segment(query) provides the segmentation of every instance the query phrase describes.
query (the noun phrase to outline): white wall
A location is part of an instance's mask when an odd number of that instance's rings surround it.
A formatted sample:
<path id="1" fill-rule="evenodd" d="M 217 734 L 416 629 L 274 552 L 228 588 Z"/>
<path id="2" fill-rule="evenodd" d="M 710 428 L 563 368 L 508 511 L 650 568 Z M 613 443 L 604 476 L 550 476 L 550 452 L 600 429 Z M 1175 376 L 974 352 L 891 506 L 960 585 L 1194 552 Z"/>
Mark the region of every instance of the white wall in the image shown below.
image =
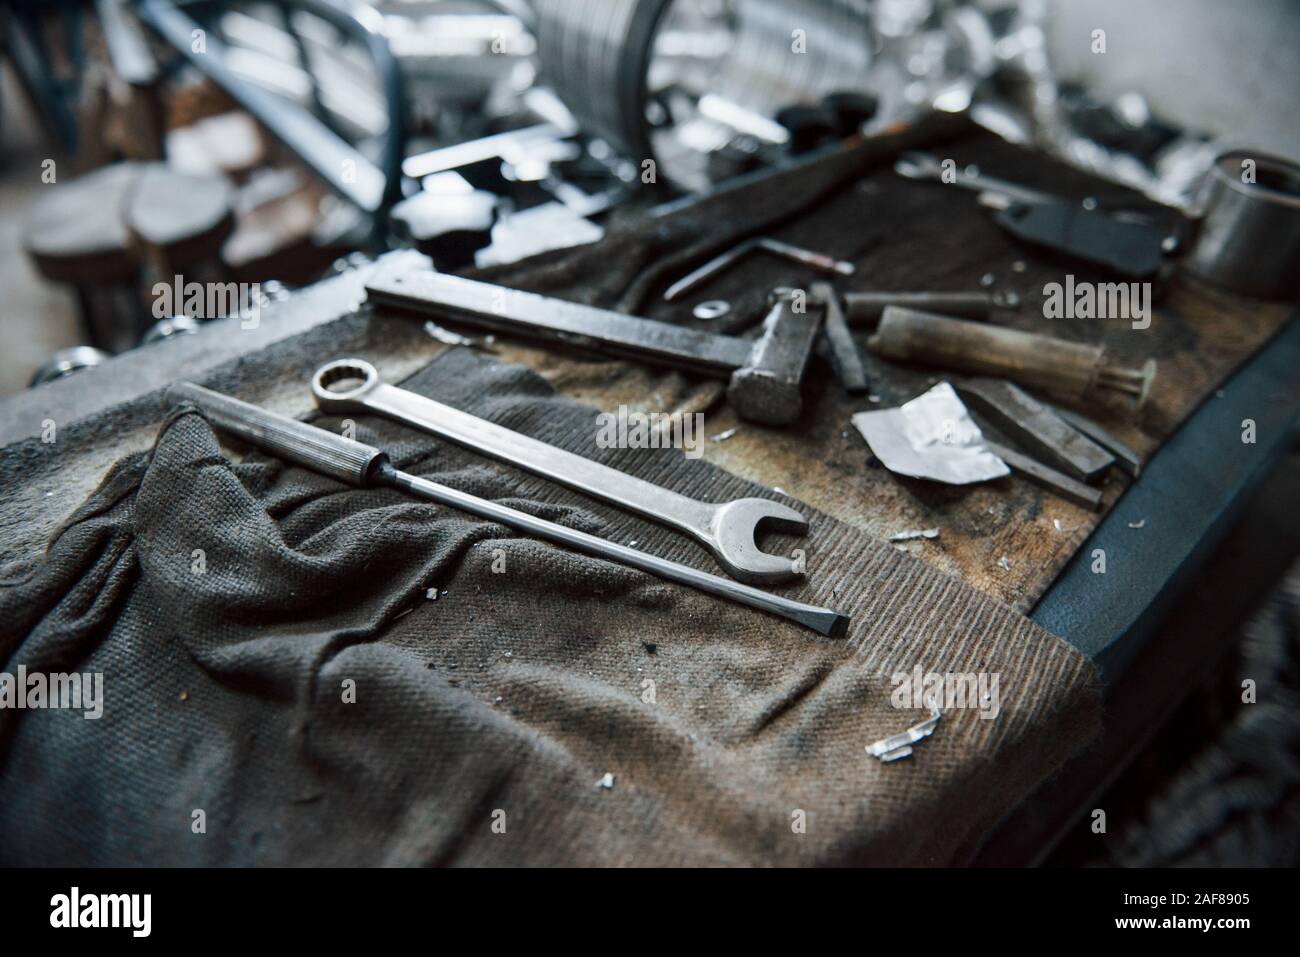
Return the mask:
<path id="1" fill-rule="evenodd" d="M 1144 92 L 1156 113 L 1184 126 L 1226 135 L 1233 143 L 1300 159 L 1300 0 L 1048 0 L 1048 37 L 1053 62 L 1060 77 L 1082 81 L 1104 98 L 1132 90 Z M 1105 29 L 1107 53 L 1100 55 L 1091 52 L 1092 30 Z"/>

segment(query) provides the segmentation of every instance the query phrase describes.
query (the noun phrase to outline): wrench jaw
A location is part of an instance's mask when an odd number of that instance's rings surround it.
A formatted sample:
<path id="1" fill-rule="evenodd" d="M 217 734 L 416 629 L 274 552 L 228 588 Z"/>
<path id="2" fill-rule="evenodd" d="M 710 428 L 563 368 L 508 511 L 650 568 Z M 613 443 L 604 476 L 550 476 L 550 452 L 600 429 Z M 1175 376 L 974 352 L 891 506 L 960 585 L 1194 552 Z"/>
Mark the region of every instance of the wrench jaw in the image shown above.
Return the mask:
<path id="1" fill-rule="evenodd" d="M 760 585 L 783 583 L 801 578 L 804 573 L 794 559 L 761 551 L 755 538 L 760 528 L 782 533 L 800 535 L 807 532 L 807 521 L 799 512 L 781 503 L 750 497 L 718 505 L 711 522 L 711 540 L 706 543 L 719 562 L 732 577 L 749 584 Z"/>

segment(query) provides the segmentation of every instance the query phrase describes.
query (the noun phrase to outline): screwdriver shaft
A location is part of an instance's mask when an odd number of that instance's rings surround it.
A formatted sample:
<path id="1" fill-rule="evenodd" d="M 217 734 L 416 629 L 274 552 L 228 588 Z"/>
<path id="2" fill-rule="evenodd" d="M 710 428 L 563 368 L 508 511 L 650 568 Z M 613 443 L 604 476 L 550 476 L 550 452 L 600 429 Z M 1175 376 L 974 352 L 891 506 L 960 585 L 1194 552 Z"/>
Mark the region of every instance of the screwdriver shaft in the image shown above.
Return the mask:
<path id="1" fill-rule="evenodd" d="M 834 610 L 802 603 L 600 538 L 396 469 L 386 463 L 377 470 L 375 484 L 386 484 L 422 498 L 449 506 L 594 556 L 611 559 L 671 581 L 789 619 L 830 637 L 843 636 L 848 624 L 848 617 Z"/>

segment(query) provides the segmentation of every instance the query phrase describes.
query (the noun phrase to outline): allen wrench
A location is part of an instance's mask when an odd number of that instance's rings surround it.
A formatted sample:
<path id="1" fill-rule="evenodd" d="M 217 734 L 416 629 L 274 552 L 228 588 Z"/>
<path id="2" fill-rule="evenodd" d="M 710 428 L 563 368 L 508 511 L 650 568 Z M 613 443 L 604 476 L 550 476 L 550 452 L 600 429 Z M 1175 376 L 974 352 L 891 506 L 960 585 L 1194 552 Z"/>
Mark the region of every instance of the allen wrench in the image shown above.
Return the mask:
<path id="1" fill-rule="evenodd" d="M 671 285 L 664 293 L 664 301 L 669 302 L 675 301 L 698 287 L 712 277 L 730 267 L 754 250 L 763 250 L 786 259 L 809 267 L 823 274 L 849 276 L 854 274 L 855 268 L 852 263 L 768 237 L 754 237 L 742 242 L 702 265 Z"/>

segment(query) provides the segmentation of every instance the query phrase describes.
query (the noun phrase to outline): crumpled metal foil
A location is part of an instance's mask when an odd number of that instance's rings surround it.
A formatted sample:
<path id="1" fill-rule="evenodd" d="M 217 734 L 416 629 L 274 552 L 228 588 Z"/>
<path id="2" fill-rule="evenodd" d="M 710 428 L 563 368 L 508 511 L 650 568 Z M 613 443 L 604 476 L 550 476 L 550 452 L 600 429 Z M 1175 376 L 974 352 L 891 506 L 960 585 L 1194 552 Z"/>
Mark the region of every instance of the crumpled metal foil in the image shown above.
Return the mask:
<path id="1" fill-rule="evenodd" d="M 898 474 L 957 485 L 969 484 L 1007 476 L 1011 471 L 1004 462 L 985 447 L 982 434 L 950 383 L 945 381 L 897 408 L 856 413 L 851 420 L 877 458 L 891 471 Z"/>

